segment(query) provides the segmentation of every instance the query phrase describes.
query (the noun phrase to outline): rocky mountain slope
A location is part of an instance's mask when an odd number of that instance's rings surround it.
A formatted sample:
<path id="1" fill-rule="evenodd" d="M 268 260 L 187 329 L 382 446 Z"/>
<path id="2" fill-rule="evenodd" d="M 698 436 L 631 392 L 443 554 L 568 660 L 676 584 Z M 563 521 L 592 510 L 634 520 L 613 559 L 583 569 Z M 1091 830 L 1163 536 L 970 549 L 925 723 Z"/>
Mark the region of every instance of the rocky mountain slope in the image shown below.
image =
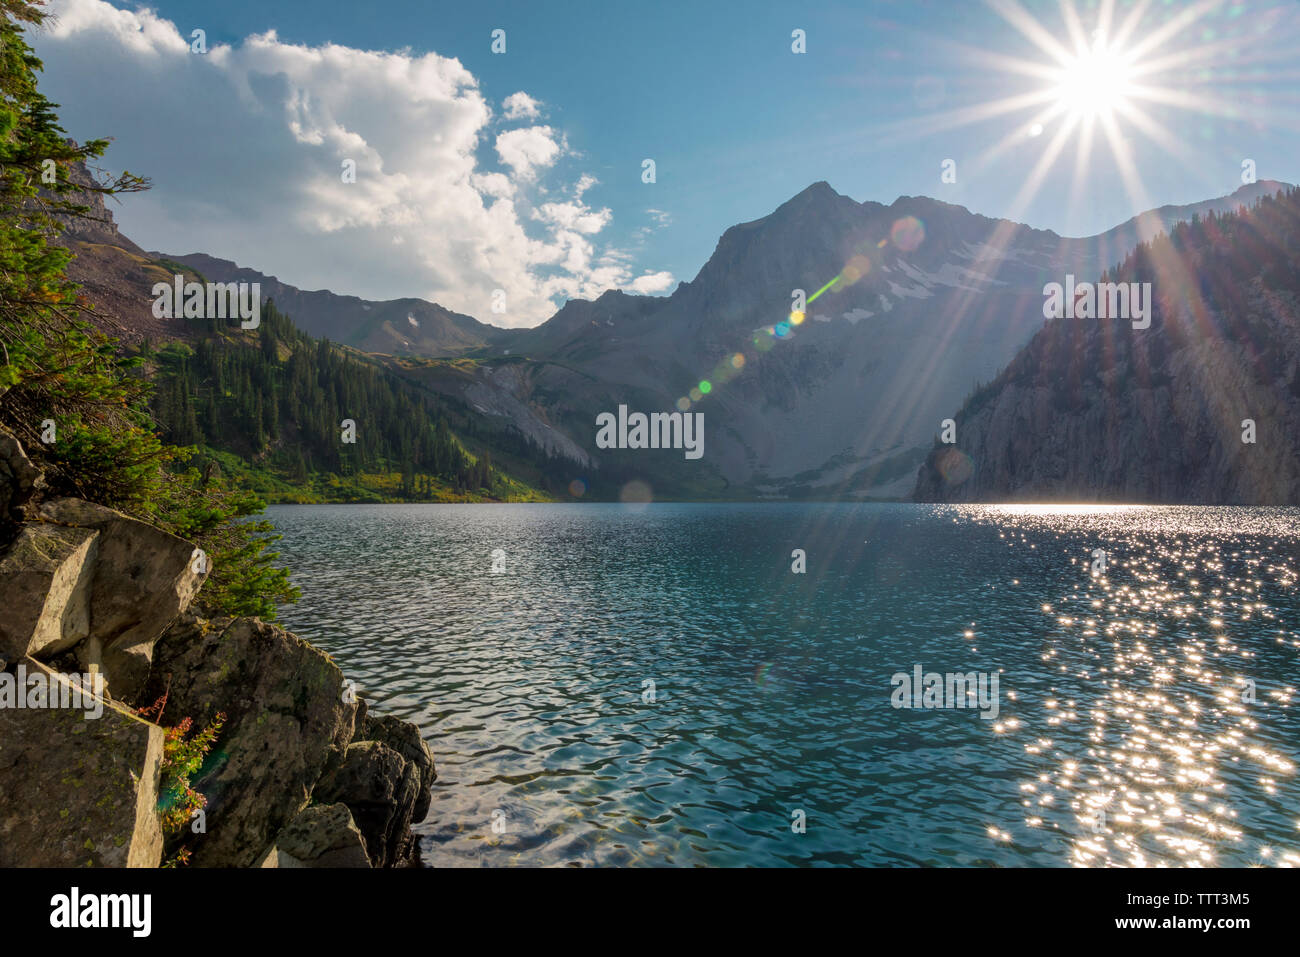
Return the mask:
<path id="1" fill-rule="evenodd" d="M 369 301 L 324 290 L 305 291 L 269 276 L 226 260 L 199 253 L 176 255 L 150 253 L 153 258 L 176 262 L 197 272 L 210 282 L 259 282 L 263 298 L 273 298 L 279 308 L 296 318 L 299 328 L 315 337 L 328 339 L 370 353 L 451 357 L 492 347 L 509 339 L 510 331 L 446 309 L 435 303 L 411 298 L 383 301 Z"/>
<path id="2" fill-rule="evenodd" d="M 1139 248 L 1118 271 L 1119 280 L 1151 282 L 1156 304 L 1150 329 L 1138 330 L 1126 321 L 1060 318 L 1048 322 L 1001 375 L 956 411 L 956 443 L 935 445 L 918 474 L 914 497 L 920 501 L 1095 501 L 1224 504 L 1300 504 L 1300 189 L 1264 201 L 1246 211 L 1201 219 Z"/>
<path id="3" fill-rule="evenodd" d="M 65 218 L 61 242 L 75 254 L 68 268 L 69 277 L 81 285 L 83 301 L 90 305 L 89 318 L 106 333 L 126 343 L 137 343 L 146 338 L 158 340 L 187 338 L 192 331 L 182 319 L 161 319 L 153 316 L 151 291 L 155 283 L 172 281 L 175 270 L 146 252 L 120 232 L 112 214 L 100 193 L 87 189 L 68 198 L 88 208 L 88 216 Z M 92 173 L 81 164 L 69 168 L 70 180 L 83 186 L 93 185 Z"/>

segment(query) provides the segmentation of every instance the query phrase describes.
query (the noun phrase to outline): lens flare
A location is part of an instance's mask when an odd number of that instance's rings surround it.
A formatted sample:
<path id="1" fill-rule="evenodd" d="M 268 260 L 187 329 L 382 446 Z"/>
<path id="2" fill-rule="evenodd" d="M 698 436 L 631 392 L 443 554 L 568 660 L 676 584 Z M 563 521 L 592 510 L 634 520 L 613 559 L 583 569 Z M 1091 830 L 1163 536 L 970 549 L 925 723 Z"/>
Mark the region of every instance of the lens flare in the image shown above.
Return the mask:
<path id="1" fill-rule="evenodd" d="M 925 238 L 925 228 L 923 222 L 914 216 L 906 216 L 894 222 L 890 231 L 890 239 L 896 247 L 903 251 L 908 252 L 916 250 L 923 242 Z"/>
<path id="2" fill-rule="evenodd" d="M 648 483 L 640 480 L 632 480 L 622 487 L 620 494 L 620 502 L 629 505 L 649 505 L 653 500 L 653 492 Z"/>
<path id="3" fill-rule="evenodd" d="M 935 464 L 945 482 L 951 486 L 960 485 L 970 478 L 974 470 L 973 461 L 969 456 L 957 449 L 951 447 L 944 450 L 936 458 Z"/>
<path id="4" fill-rule="evenodd" d="M 865 255 L 854 255 L 841 273 L 842 280 L 846 285 L 855 283 L 870 273 L 872 266 L 871 262 Z"/>

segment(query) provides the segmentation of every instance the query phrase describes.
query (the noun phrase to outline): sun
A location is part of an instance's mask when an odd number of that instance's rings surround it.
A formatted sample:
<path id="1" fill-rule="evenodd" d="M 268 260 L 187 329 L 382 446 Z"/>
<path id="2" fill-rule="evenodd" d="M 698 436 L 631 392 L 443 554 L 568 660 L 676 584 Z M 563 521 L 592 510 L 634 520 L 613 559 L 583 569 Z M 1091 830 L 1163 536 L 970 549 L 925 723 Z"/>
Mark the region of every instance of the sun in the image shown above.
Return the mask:
<path id="1" fill-rule="evenodd" d="M 1067 115 L 1077 119 L 1091 119 L 1117 111 L 1125 112 L 1129 106 L 1129 98 L 1133 90 L 1133 70 L 1128 58 L 1122 52 L 1108 46 L 1104 37 L 1098 37 L 1092 47 L 1083 49 L 1067 59 L 1056 73 L 1053 91 L 1058 105 Z"/>
<path id="2" fill-rule="evenodd" d="M 1138 209 L 1154 206 L 1138 166 L 1138 157 L 1155 149 L 1194 174 L 1203 175 L 1197 164 L 1202 151 L 1166 123 L 1178 113 L 1200 117 L 1202 130 L 1222 120 L 1240 122 L 1249 112 L 1260 125 L 1278 122 L 1250 88 L 1263 70 L 1294 54 L 1263 43 L 1268 30 L 1237 18 L 1236 0 L 1199 0 L 1176 6 L 1168 0 L 1045 0 L 1033 6 L 1057 9 L 1059 16 L 1040 21 L 1022 0 L 983 0 L 1020 39 L 1017 53 L 954 42 L 953 47 L 972 70 L 999 77 L 1007 84 L 1002 96 L 897 122 L 886 130 L 903 138 L 948 133 L 959 127 L 1001 121 L 1006 131 L 967 161 L 967 169 L 987 174 L 1015 152 L 1028 149 L 1034 158 L 1006 214 L 1014 220 L 1037 196 L 1058 164 L 1073 157 L 1073 171 L 1065 199 L 1072 211 L 1083 209 L 1095 184 L 1094 161 L 1118 172 L 1121 187 Z"/>

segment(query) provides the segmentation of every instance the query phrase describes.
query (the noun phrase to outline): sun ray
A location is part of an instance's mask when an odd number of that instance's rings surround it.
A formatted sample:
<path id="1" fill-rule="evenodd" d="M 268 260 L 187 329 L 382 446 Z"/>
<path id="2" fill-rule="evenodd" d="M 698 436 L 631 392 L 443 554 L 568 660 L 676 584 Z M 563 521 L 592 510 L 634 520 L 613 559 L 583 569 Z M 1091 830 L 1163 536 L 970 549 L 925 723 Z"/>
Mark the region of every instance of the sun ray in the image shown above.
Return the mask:
<path id="1" fill-rule="evenodd" d="M 1097 31 L 1103 36 L 1112 37 L 1112 40 L 1117 46 L 1121 44 L 1118 39 L 1113 37 L 1111 31 L 1111 26 L 1113 19 L 1115 0 L 1103 0 L 1098 12 L 1097 25 Z"/>
<path id="2" fill-rule="evenodd" d="M 1036 135 L 1031 132 L 1034 128 L 1045 127 L 1051 120 L 1065 112 L 1065 106 L 1058 101 L 1052 103 L 1024 123 L 1018 125 L 1010 132 L 975 157 L 972 164 L 976 170 L 982 170 L 1017 146 L 1023 146 L 1026 135 Z"/>
<path id="3" fill-rule="evenodd" d="M 1193 162 L 1196 152 L 1192 146 L 1145 111 L 1138 104 L 1131 102 L 1124 107 L 1123 117 L 1139 129 L 1171 158 L 1178 162 L 1192 174 L 1204 171 Z"/>
<path id="4" fill-rule="evenodd" d="M 1026 10 L 1014 0 L 986 0 L 989 6 L 1041 50 L 1062 64 L 1070 59 L 1070 52 Z"/>
<path id="5" fill-rule="evenodd" d="M 1258 38 L 1273 35 L 1264 21 L 1247 34 L 1224 35 L 1209 25 L 1194 42 L 1184 43 L 1194 26 L 1226 7 L 1230 0 L 1201 0 L 1169 16 L 1162 5 L 1140 0 L 1121 14 L 1116 0 L 1099 0 L 1083 15 L 1076 0 L 1059 0 L 1059 21 L 1051 30 L 1018 0 L 985 0 L 986 5 L 1044 56 L 1038 63 L 1014 55 L 959 47 L 971 64 L 1045 82 L 1042 88 L 897 124 L 897 134 L 945 131 L 1021 112 L 1029 113 L 968 163 L 981 172 L 1036 136 L 1051 131 L 1036 148 L 1043 151 L 1006 214 L 1014 217 L 1034 199 L 1065 150 L 1063 136 L 1077 136 L 1069 185 L 1070 209 L 1077 213 L 1089 185 L 1098 150 L 1106 148 L 1122 174 L 1121 185 L 1133 195 L 1147 195 L 1136 171 L 1129 135 L 1137 134 L 1186 166 L 1196 151 L 1139 104 L 1237 121 L 1283 116 L 1288 127 L 1300 114 L 1290 107 L 1300 94 L 1272 95 L 1265 110 L 1254 88 L 1256 74 L 1240 70 L 1248 44 L 1266 60 L 1281 59 L 1292 52 L 1275 44 L 1259 51 Z M 1240 92 L 1224 90 L 1224 83 L 1236 83 Z M 1222 77 L 1224 61 L 1232 65 Z"/>
<path id="6" fill-rule="evenodd" d="M 1051 80 L 1055 75 L 1058 68 L 1047 64 L 956 43 L 950 43 L 945 46 L 962 55 L 972 67 L 992 67 L 1007 73 L 1014 73 L 1045 80 Z"/>
<path id="7" fill-rule="evenodd" d="M 1074 5 L 1070 0 L 1061 0 L 1060 7 L 1065 24 L 1074 48 L 1073 56 L 1077 57 L 1086 51 L 1090 46 L 1087 32 L 1085 30 Z"/>
<path id="8" fill-rule="evenodd" d="M 1102 115 L 1101 120 L 1102 130 L 1108 142 L 1129 199 L 1137 209 L 1147 209 L 1151 207 L 1151 201 L 1131 153 L 1129 145 L 1121 133 L 1112 115 Z"/>
<path id="9" fill-rule="evenodd" d="M 936 132 L 946 131 L 1022 110 L 1052 100 L 1053 94 L 1051 90 L 1039 90 L 1011 96 L 974 107 L 967 107 L 925 117 L 918 117 L 881 125 L 878 129 L 880 133 L 920 136 Z"/>
<path id="10" fill-rule="evenodd" d="M 1143 19 L 1150 4 L 1151 0 L 1141 0 L 1131 11 L 1115 32 L 1112 39 L 1115 45 L 1121 48 L 1126 48 L 1130 37 Z"/>
<path id="11" fill-rule="evenodd" d="M 1130 53 L 1135 59 L 1139 59 L 1165 42 L 1226 3 L 1228 0 L 1204 0 L 1184 10 L 1147 34 L 1140 40 L 1128 48 Z"/>
<path id="12" fill-rule="evenodd" d="M 1090 162 L 1096 123 L 1095 116 L 1088 116 L 1084 118 L 1083 128 L 1077 142 L 1075 163 L 1069 197 L 1070 216 L 1077 214 L 1087 189 L 1087 176 L 1090 169 Z"/>
<path id="13" fill-rule="evenodd" d="M 1232 119 L 1242 119 L 1242 110 L 1240 103 L 1205 94 L 1193 93 L 1184 90 L 1155 86 L 1136 85 L 1131 88 L 1130 95 L 1134 98 L 1191 111 Z"/>
<path id="14" fill-rule="evenodd" d="M 1193 47 L 1188 47 L 1153 58 L 1145 58 L 1134 63 L 1131 68 L 1132 75 L 1136 79 L 1152 75 L 1157 75 L 1172 69 L 1186 70 L 1195 66 L 1216 64 L 1223 62 L 1226 56 L 1239 49 L 1243 45 L 1239 37 L 1227 37 Z"/>

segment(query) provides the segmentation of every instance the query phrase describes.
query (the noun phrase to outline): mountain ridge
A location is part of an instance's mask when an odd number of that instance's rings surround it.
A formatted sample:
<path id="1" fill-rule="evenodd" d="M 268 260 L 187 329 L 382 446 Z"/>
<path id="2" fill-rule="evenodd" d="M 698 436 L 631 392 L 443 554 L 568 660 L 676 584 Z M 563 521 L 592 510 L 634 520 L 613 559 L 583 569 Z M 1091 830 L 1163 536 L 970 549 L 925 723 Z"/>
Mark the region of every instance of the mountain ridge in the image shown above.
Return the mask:
<path id="1" fill-rule="evenodd" d="M 1213 209 L 1238 206 L 1273 187 L 1269 180 L 1190 206 L 1145 211 L 1098 236 L 1071 239 L 1021 223 L 991 218 L 931 197 L 899 196 L 888 206 L 870 200 L 858 202 L 818 180 L 764 216 L 728 228 L 694 278 L 662 297 L 608 290 L 594 300 L 570 299 L 546 321 L 530 329 L 502 329 L 416 298 L 375 302 L 322 290 L 304 291 L 252 269 L 205 254 L 143 254 L 136 271 L 163 273 L 174 264 L 216 281 L 254 281 L 305 331 L 383 358 L 391 369 L 507 423 L 576 463 L 638 478 L 657 488 L 772 497 L 903 498 L 913 491 L 915 470 L 925 458 L 939 425 L 979 383 L 993 379 L 1042 326 L 1042 286 L 1070 274 L 1095 277 L 1126 254 L 1144 231 Z M 594 447 L 594 417 L 621 404 L 644 409 L 685 408 L 707 412 L 711 427 L 706 461 L 685 466 L 679 457 L 615 454 Z M 809 301 L 804 322 L 793 323 L 790 312 L 798 288 Z M 439 362 L 471 360 L 459 371 Z"/>
<path id="2" fill-rule="evenodd" d="M 153 251 L 144 255 L 189 265 L 215 281 L 261 281 L 264 294 L 272 295 L 293 315 L 297 304 L 331 312 L 344 310 L 329 306 L 329 297 L 344 301 L 351 310 L 351 318 L 363 329 L 376 325 L 375 319 L 389 320 L 400 312 L 424 311 L 428 316 L 416 316 L 417 321 L 449 322 L 457 331 L 433 339 L 417 334 L 401 335 L 401 329 L 384 333 L 388 341 L 369 341 L 369 336 L 337 326 L 304 329 L 309 332 L 371 352 L 449 357 L 500 344 L 508 346 L 518 333 L 539 329 L 558 317 L 569 303 L 595 302 L 612 292 L 640 299 L 662 301 L 699 281 L 713 255 L 704 262 L 693 279 L 680 281 L 674 292 L 666 296 L 644 296 L 615 289 L 608 290 L 595 300 L 573 299 L 560 306 L 547 320 L 528 328 L 502 327 L 467 314 L 458 313 L 432 301 L 412 296 L 389 300 L 372 300 L 327 289 L 306 290 L 249 266 L 201 252 L 182 254 Z M 875 213 L 899 211 L 909 214 L 924 211 L 967 215 L 974 223 L 991 224 L 1005 222 L 1071 243 L 1097 242 L 1100 238 L 1122 233 L 1134 235 L 1145 241 L 1172 224 L 1213 209 L 1220 211 L 1287 187 L 1286 183 L 1266 179 L 1236 188 L 1232 193 L 1191 204 L 1167 204 L 1138 214 L 1104 232 L 1092 236 L 1065 237 L 1046 229 L 988 216 L 934 197 L 901 195 L 888 205 L 871 200 L 858 201 L 835 190 L 826 180 L 819 180 L 797 193 L 767 215 L 728 227 L 719 237 L 714 256 L 728 235 L 763 225 L 785 211 L 803 209 L 814 203 L 843 203 Z M 108 214 L 109 227 L 116 233 L 117 227 Z"/>

